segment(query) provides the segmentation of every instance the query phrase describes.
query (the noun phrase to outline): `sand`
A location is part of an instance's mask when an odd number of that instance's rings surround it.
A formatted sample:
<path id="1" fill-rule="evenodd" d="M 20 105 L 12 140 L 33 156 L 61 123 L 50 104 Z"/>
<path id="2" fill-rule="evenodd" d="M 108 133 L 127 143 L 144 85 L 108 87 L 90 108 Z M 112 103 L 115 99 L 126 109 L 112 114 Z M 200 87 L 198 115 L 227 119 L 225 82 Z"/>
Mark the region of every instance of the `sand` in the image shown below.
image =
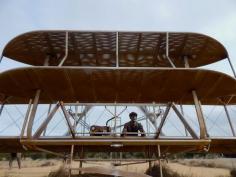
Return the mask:
<path id="1" fill-rule="evenodd" d="M 49 173 L 54 171 L 58 169 L 62 164 L 62 160 L 33 160 L 27 159 L 22 162 L 22 169 L 18 169 L 17 166 L 16 161 L 14 161 L 13 166 L 13 167 L 10 171 L 8 168 L 8 162 L 6 161 L 0 161 L 0 177 L 44 177 L 48 176 Z M 180 174 L 187 175 L 193 177 L 210 177 L 229 176 L 230 170 L 226 168 L 219 168 L 199 167 L 195 167 L 187 165 L 183 165 L 178 163 L 167 163 L 169 164 L 165 164 L 172 169 L 172 170 L 178 172 Z M 144 173 L 148 167 L 148 163 L 143 163 L 145 164 L 126 165 L 117 167 L 114 168 L 116 168 L 127 171 L 132 172 Z M 99 166 L 108 168 L 111 167 L 111 163 L 107 162 L 90 162 L 88 163 L 84 163 L 83 165 L 84 167 Z M 73 162 L 71 167 L 75 168 L 79 167 L 79 162 Z M 74 169 L 73 173 L 78 173 L 78 171 Z M 227 159 L 223 161 L 226 163 Z"/>

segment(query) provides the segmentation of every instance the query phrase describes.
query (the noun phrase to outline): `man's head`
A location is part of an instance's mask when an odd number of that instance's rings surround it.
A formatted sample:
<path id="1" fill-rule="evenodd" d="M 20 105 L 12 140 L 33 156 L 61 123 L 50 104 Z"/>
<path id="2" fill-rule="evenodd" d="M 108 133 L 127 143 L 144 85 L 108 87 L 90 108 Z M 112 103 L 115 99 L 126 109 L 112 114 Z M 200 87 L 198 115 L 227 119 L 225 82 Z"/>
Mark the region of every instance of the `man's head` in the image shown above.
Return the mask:
<path id="1" fill-rule="evenodd" d="M 136 122 L 137 120 L 137 113 L 133 112 L 132 111 L 129 115 L 130 118 L 132 122 Z"/>

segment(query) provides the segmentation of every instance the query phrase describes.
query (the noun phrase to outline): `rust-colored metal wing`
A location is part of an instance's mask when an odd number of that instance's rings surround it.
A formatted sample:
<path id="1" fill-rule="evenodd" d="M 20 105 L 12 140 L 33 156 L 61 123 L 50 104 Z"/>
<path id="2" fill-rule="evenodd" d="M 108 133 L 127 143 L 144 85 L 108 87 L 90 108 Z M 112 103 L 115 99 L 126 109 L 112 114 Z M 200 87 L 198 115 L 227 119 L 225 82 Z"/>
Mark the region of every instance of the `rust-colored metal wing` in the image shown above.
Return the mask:
<path id="1" fill-rule="evenodd" d="M 79 31 L 35 31 L 22 34 L 16 37 L 9 42 L 4 49 L 3 56 L 10 58 L 17 61 L 32 65 L 41 66 L 45 65 L 45 61 L 49 66 L 57 66 L 65 55 L 65 46 L 66 32 L 68 32 L 68 55 L 63 66 L 102 66 L 111 67 L 116 65 L 116 53 L 119 57 L 119 66 L 126 67 L 169 67 L 171 66 L 166 57 L 167 32 L 99 32 Z M 185 32 L 168 32 L 169 56 L 177 67 L 185 67 L 184 57 L 188 57 L 188 62 L 190 67 L 196 67 L 206 65 L 227 58 L 228 55 L 226 50 L 223 45 L 216 40 L 208 36 L 202 34 Z"/>
<path id="2" fill-rule="evenodd" d="M 87 68 L 83 69 L 74 67 L 28 67 L 26 68 L 20 68 L 7 71 L 0 74 L 0 93 L 18 98 L 22 98 L 22 102 L 28 101 L 28 99 L 33 98 L 37 89 L 41 89 L 40 102 L 43 103 L 51 103 L 60 100 L 66 102 L 95 103 L 154 103 L 161 103 L 174 102 L 184 104 L 193 104 L 193 100 L 191 91 L 195 89 L 202 104 L 220 104 L 218 99 L 228 97 L 236 94 L 236 81 L 234 78 L 222 73 L 214 71 L 201 69 L 169 68 L 145 68 L 141 69 L 123 68 L 116 69 L 106 68 Z"/>

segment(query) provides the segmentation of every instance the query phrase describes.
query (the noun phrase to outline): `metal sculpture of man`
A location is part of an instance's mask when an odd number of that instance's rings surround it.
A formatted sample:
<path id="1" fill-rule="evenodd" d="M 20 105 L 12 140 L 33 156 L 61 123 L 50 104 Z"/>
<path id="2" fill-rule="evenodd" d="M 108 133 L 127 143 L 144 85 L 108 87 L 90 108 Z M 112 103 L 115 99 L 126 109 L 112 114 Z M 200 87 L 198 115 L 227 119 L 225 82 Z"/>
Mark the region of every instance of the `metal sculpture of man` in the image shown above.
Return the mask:
<path id="1" fill-rule="evenodd" d="M 132 121 L 127 122 L 124 126 L 122 133 L 122 136 L 138 136 L 138 132 L 140 131 L 141 132 L 141 136 L 145 136 L 145 132 L 143 128 L 142 124 L 137 122 L 137 113 L 133 112 L 132 111 L 129 115 L 129 116 L 131 120 Z"/>

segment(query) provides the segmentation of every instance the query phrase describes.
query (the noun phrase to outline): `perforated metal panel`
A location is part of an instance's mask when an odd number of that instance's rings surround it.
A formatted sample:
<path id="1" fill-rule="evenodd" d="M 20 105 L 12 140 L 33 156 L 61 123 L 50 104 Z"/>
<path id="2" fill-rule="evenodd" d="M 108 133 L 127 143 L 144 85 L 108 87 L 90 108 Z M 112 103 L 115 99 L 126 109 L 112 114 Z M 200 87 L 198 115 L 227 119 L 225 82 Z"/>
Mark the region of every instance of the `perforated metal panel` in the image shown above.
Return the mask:
<path id="1" fill-rule="evenodd" d="M 107 66 L 109 67 L 116 66 L 116 49 L 118 49 L 118 56 L 119 66 L 126 67 L 169 67 L 171 66 L 167 59 L 166 52 L 167 33 L 163 32 L 157 32 L 153 33 L 149 32 L 119 32 L 116 38 L 116 32 L 89 32 L 69 31 L 68 50 L 68 56 L 63 65 L 68 66 Z M 65 55 L 65 41 L 66 31 L 37 31 L 23 34 L 13 39 L 4 49 L 3 55 L 12 59 L 29 64 L 41 66 L 44 65 L 45 59 L 49 56 L 49 65 L 55 66 L 59 64 L 62 59 Z M 187 57 L 190 67 L 196 67 L 212 63 L 223 59 L 227 57 L 227 52 L 223 46 L 219 42 L 212 38 L 201 34 L 191 33 L 169 33 L 168 42 L 169 57 L 177 67 L 184 67 L 184 57 Z M 116 46 L 116 40 L 118 40 L 118 46 Z"/>

